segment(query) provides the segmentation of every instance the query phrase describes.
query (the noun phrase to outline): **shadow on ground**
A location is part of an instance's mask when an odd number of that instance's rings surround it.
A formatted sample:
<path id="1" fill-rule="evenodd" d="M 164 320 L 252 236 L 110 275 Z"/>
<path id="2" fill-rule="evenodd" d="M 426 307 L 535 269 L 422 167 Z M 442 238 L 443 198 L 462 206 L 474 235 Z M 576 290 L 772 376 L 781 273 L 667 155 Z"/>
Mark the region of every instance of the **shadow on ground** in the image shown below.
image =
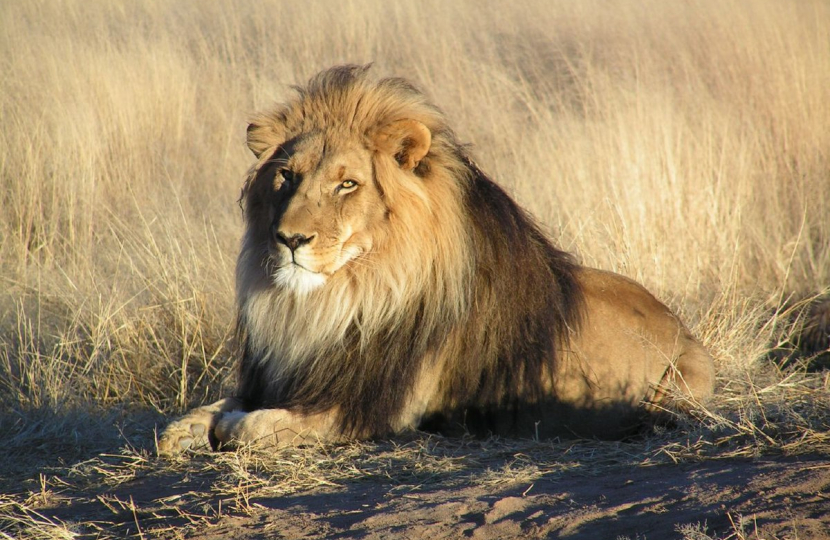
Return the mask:
<path id="1" fill-rule="evenodd" d="M 682 527 L 722 539 L 741 529 L 746 537 L 816 539 L 825 537 L 830 528 L 830 462 L 815 456 L 797 458 L 712 460 L 693 464 L 613 467 L 594 475 L 590 470 L 550 473 L 514 482 L 503 479 L 493 484 L 483 469 L 472 467 L 455 472 L 445 481 L 433 480 L 423 485 L 401 484 L 381 474 L 293 494 L 274 496 L 255 495 L 247 498 L 242 478 L 235 498 L 217 494 L 217 485 L 224 480 L 205 462 L 182 472 L 162 468 L 150 469 L 111 489 L 102 485 L 37 509 L 41 514 L 61 523 L 75 523 L 77 533 L 98 537 L 147 534 L 160 538 L 196 538 L 205 540 L 269 538 L 341 538 L 345 539 L 564 538 L 579 540 L 630 538 L 668 539 L 684 537 Z"/>
<path id="2" fill-rule="evenodd" d="M 307 537 L 352 538 L 552 538 L 593 539 L 621 537 L 663 539 L 681 537 L 678 526 L 690 526 L 724 538 L 742 526 L 747 534 L 755 531 L 781 538 L 825 538 L 830 528 L 830 463 L 816 458 L 749 461 L 742 460 L 712 461 L 690 465 L 665 465 L 621 469 L 598 476 L 566 474 L 507 487 L 473 485 L 449 490 L 439 486 L 402 492 L 374 483 L 358 483 L 334 492 L 283 497 L 259 500 L 263 510 L 259 515 L 195 537 L 220 538 L 233 531 L 237 538 L 253 538 L 267 530 L 288 538 L 301 533 Z"/>

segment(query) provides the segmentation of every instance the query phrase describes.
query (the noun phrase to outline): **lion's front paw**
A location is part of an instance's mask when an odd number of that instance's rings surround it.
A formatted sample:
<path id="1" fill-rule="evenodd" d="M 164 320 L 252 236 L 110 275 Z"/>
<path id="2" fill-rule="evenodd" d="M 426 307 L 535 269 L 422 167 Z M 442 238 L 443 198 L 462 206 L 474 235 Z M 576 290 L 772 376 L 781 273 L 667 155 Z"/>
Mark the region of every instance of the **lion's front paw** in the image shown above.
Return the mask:
<path id="1" fill-rule="evenodd" d="M 209 431 L 213 416 L 207 415 L 189 415 L 172 423 L 164 430 L 158 442 L 158 455 L 163 456 L 174 456 L 190 450 L 210 450 Z"/>
<path id="2" fill-rule="evenodd" d="M 212 432 L 216 420 L 224 413 L 242 408 L 242 402 L 235 398 L 226 398 L 210 404 L 193 410 L 183 417 L 169 424 L 162 434 L 158 442 L 158 455 L 163 456 L 169 456 L 178 455 L 189 450 L 210 450 L 216 441 Z"/>

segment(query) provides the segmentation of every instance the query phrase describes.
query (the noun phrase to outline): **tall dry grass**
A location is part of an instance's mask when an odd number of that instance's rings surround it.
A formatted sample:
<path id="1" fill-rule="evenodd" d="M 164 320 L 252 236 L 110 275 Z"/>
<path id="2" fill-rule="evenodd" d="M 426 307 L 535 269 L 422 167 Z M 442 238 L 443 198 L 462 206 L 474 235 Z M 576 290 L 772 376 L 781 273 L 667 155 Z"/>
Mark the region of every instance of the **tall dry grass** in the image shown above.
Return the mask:
<path id="1" fill-rule="evenodd" d="M 681 314 L 716 354 L 724 389 L 750 372 L 773 343 L 787 338 L 788 320 L 775 310 L 789 298 L 823 290 L 830 282 L 830 7 L 822 0 L 693 0 L 685 3 L 648 0 L 501 3 L 476 1 L 395 3 L 368 0 L 300 2 L 63 1 L 4 2 L 0 7 L 0 185 L 0 426 L 25 439 L 33 418 L 55 418 L 81 410 L 151 409 L 171 413 L 221 394 L 232 381 L 233 266 L 241 222 L 237 201 L 242 175 L 251 160 L 243 145 L 247 115 L 287 95 L 288 87 L 333 64 L 374 62 L 377 73 L 407 76 L 425 89 L 452 119 L 462 140 L 473 142 L 477 160 L 539 218 L 562 247 L 575 251 L 586 264 L 615 270 L 642 281 Z M 41 424 L 44 439 L 66 429 L 55 420 Z"/>

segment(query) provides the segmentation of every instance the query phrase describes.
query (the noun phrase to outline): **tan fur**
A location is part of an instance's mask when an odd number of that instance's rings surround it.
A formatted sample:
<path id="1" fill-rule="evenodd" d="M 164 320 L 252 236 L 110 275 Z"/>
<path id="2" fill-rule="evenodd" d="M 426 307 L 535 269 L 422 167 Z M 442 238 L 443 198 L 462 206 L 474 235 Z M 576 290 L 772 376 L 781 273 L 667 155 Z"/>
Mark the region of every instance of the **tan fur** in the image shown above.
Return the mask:
<path id="1" fill-rule="evenodd" d="M 247 224 L 237 268 L 237 297 L 241 354 L 239 389 L 236 398 L 198 409 L 168 426 L 158 444 L 165 455 L 205 443 L 209 434 L 214 444 L 261 442 L 278 447 L 314 439 L 330 441 L 432 426 L 448 433 L 483 419 L 481 432 L 523 436 L 571 434 L 610 437 L 628 434 L 647 412 L 705 399 L 712 393 L 714 377 L 711 357 L 665 306 L 634 282 L 615 274 L 577 267 L 567 255 L 551 246 L 525 214 L 468 159 L 439 111 L 408 83 L 399 79 L 370 80 L 366 68 L 346 66 L 318 74 L 292 101 L 254 119 L 248 131 L 248 145 L 258 160 L 249 173 L 243 196 Z"/>

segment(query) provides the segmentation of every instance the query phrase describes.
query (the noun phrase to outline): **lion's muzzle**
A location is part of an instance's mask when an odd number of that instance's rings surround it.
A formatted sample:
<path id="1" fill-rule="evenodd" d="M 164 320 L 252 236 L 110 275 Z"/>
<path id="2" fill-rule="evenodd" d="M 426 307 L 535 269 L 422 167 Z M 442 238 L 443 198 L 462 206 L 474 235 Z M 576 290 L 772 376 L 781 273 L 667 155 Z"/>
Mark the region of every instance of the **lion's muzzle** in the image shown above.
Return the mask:
<path id="1" fill-rule="evenodd" d="M 283 232 L 279 230 L 276 230 L 275 235 L 275 241 L 283 244 L 288 247 L 292 254 L 303 245 L 309 244 L 312 242 L 316 235 L 313 234 L 308 236 L 301 234 L 292 234 Z"/>

